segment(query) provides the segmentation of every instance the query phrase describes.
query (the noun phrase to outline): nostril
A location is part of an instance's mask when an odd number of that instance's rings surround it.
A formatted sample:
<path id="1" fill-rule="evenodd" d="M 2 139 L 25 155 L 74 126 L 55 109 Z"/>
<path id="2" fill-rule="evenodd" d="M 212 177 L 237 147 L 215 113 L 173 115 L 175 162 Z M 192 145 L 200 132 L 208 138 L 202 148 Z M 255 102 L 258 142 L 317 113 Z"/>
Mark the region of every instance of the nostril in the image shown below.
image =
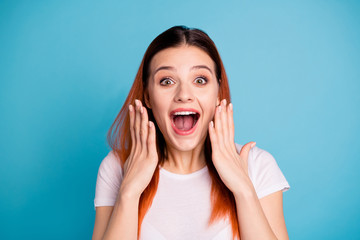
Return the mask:
<path id="1" fill-rule="evenodd" d="M 182 102 L 186 102 L 191 101 L 194 99 L 189 97 L 187 98 L 179 97 L 175 98 L 178 100 L 176 101 Z"/>

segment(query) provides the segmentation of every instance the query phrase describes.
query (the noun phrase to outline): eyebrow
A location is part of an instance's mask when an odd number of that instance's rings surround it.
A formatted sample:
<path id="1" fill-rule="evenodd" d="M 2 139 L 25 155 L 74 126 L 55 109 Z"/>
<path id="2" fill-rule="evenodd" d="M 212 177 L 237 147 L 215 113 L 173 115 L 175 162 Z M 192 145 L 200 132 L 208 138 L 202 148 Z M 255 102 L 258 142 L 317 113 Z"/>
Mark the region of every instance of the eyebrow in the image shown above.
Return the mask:
<path id="1" fill-rule="evenodd" d="M 199 69 L 207 69 L 212 75 L 212 71 L 208 66 L 204 65 L 196 65 L 192 67 L 191 66 L 190 70 Z M 169 70 L 176 71 L 176 69 L 174 67 L 170 66 L 162 66 L 157 69 L 156 70 L 154 73 L 154 76 L 158 71 L 163 70 Z"/>

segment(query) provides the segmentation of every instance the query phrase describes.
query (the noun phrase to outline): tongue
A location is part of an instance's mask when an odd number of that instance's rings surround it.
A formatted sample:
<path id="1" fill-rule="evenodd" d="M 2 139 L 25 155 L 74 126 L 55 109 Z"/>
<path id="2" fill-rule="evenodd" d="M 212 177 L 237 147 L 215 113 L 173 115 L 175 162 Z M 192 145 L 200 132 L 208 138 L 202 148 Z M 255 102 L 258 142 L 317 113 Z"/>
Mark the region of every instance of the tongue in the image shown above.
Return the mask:
<path id="1" fill-rule="evenodd" d="M 179 130 L 186 131 L 190 130 L 192 127 L 194 122 L 194 118 L 192 116 L 188 115 L 183 115 L 185 116 L 176 116 L 174 119 L 174 123 L 175 125 Z"/>

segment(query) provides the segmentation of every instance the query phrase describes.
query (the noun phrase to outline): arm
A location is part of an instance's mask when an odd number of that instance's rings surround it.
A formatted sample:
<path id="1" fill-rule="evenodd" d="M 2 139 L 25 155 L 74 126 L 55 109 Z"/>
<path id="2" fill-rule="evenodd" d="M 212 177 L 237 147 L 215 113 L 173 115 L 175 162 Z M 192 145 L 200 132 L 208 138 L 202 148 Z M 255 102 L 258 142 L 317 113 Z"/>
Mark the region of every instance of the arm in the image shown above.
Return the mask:
<path id="1" fill-rule="evenodd" d="M 260 199 L 260 203 L 264 212 L 265 215 L 273 231 L 277 237 L 278 239 L 282 239 L 287 240 L 289 239 L 288 233 L 286 227 L 283 210 L 283 194 L 281 190 Z"/>
<path id="2" fill-rule="evenodd" d="M 138 212 L 139 198 L 135 197 L 135 198 L 128 196 L 124 194 L 119 194 L 118 199 L 114 207 L 105 232 L 104 235 L 103 240 L 112 239 L 132 239 L 137 240 L 138 222 Z"/>
<path id="3" fill-rule="evenodd" d="M 241 239 L 275 239 L 288 240 L 289 238 L 287 232 L 283 214 L 282 199 L 282 191 L 275 192 L 259 200 L 254 190 L 249 192 L 248 194 L 243 193 L 235 195 L 238 220 L 240 228 Z"/>
<path id="4" fill-rule="evenodd" d="M 257 239 L 265 240 L 270 239 L 288 239 L 283 218 L 282 207 L 282 193 L 274 193 L 264 198 L 260 201 L 257 196 L 255 189 L 249 176 L 248 167 L 248 157 L 250 149 L 255 146 L 256 142 L 250 142 L 244 145 L 238 154 L 234 141 L 234 129 L 232 104 L 226 105 L 225 98 L 216 109 L 214 118 L 215 124 L 212 121 L 209 125 L 209 132 L 212 148 L 212 160 L 217 171 L 221 179 L 228 188 L 234 194 L 238 221 L 240 232 L 240 236 L 242 240 Z"/>
<path id="5" fill-rule="evenodd" d="M 120 193 L 114 207 L 112 206 L 96 207 L 96 215 L 94 229 L 93 233 L 92 240 L 111 239 L 136 239 L 137 234 L 138 218 L 138 210 L 139 198 L 132 198 Z"/>
<path id="6" fill-rule="evenodd" d="M 112 213 L 114 207 L 112 206 L 102 206 L 100 207 L 96 207 L 96 211 L 95 222 L 93 231 L 92 240 L 101 240 L 104 235 Z"/>
<path id="7" fill-rule="evenodd" d="M 111 239 L 136 240 L 138 236 L 138 212 L 140 197 L 145 188 L 149 183 L 158 164 L 158 158 L 156 148 L 155 127 L 153 123 L 148 121 L 146 109 L 141 106 L 141 101 L 136 101 L 136 107 L 129 105 L 130 119 L 130 130 L 132 142 L 131 152 L 124 165 L 124 174 L 114 207 L 96 207 L 96 217 L 93 236 L 93 240 L 98 239 L 102 239 L 106 240 Z"/>

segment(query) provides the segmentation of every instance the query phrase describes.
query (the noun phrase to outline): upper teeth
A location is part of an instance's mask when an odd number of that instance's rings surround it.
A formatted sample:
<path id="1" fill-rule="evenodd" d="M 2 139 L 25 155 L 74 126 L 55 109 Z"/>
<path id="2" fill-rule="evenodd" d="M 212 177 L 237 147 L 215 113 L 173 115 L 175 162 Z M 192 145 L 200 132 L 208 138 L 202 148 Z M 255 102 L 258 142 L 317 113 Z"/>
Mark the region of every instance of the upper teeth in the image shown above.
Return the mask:
<path id="1" fill-rule="evenodd" d="M 183 112 L 175 112 L 174 115 L 184 115 L 197 114 L 195 112 L 185 111 L 181 111 Z"/>

